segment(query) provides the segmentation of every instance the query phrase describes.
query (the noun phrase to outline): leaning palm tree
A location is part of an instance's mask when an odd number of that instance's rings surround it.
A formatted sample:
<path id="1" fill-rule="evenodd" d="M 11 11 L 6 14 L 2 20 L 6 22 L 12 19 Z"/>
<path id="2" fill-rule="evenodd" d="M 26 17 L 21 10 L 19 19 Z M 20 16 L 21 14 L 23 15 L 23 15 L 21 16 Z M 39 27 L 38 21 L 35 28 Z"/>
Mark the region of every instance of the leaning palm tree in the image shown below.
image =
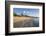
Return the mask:
<path id="1" fill-rule="evenodd" d="M 23 12 L 22 11 L 21 16 L 23 16 Z"/>

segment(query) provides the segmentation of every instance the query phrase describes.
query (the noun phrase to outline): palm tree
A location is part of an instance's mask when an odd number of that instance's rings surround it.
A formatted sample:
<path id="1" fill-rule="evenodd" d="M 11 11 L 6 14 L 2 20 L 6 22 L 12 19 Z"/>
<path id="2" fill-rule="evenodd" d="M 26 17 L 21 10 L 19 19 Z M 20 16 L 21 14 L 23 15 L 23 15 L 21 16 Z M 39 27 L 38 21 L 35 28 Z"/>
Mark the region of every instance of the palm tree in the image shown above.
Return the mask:
<path id="1" fill-rule="evenodd" d="M 21 16 L 23 16 L 23 13 L 21 13 Z"/>

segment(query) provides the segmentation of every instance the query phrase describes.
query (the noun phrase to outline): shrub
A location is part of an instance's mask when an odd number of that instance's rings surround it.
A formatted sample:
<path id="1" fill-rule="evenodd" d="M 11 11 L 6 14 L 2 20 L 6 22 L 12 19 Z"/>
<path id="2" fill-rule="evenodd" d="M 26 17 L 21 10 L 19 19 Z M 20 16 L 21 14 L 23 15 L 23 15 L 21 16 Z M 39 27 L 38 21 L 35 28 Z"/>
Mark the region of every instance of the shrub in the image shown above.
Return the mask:
<path id="1" fill-rule="evenodd" d="M 17 16 L 17 14 L 15 13 L 13 13 L 13 16 Z"/>

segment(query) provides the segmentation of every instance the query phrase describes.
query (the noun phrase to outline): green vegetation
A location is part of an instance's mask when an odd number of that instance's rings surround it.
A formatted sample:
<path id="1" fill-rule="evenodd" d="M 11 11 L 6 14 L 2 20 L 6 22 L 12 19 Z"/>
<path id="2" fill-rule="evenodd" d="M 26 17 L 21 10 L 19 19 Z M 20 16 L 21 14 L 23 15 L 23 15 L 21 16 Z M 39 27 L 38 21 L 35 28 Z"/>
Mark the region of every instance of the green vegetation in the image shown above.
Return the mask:
<path id="1" fill-rule="evenodd" d="M 13 13 L 13 16 L 17 16 L 17 14 L 15 13 Z"/>
<path id="2" fill-rule="evenodd" d="M 20 16 L 20 15 L 18 15 L 15 13 L 13 13 L 13 16 Z M 28 15 L 23 15 L 23 12 L 22 14 L 21 12 L 21 16 L 27 16 Z"/>

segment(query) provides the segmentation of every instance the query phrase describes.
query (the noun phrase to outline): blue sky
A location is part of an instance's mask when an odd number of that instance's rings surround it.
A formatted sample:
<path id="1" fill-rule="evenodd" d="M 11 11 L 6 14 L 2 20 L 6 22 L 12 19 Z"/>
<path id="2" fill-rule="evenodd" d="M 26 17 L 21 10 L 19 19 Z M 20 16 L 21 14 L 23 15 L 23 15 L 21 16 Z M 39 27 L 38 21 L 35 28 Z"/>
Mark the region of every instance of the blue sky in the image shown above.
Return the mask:
<path id="1" fill-rule="evenodd" d="M 13 8 L 13 13 L 16 13 L 17 15 L 21 15 L 22 12 L 24 14 L 22 15 L 34 16 L 35 17 L 39 17 L 39 9 L 27 8 Z"/>

